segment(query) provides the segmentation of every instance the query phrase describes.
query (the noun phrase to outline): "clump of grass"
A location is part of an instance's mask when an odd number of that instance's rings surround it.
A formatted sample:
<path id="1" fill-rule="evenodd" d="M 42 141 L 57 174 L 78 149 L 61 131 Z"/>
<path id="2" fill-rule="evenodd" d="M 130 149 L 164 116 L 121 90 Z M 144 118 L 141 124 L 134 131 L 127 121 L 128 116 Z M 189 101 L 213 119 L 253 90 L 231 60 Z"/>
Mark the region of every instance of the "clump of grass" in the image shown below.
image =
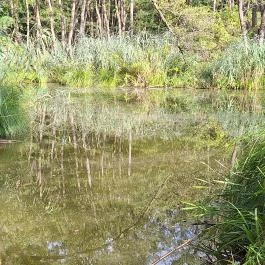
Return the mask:
<path id="1" fill-rule="evenodd" d="M 265 44 L 258 42 L 254 40 L 248 40 L 243 42 L 243 41 L 233 45 L 227 49 L 224 53 L 222 53 L 221 57 L 212 63 L 210 67 L 204 72 L 206 81 L 210 84 L 223 89 L 259 89 L 263 88 L 264 84 L 265 56 Z"/>
<path id="2" fill-rule="evenodd" d="M 265 169 L 265 142 L 264 138 L 254 144 L 254 146 L 249 147 L 247 152 L 242 157 L 229 177 L 224 181 L 215 182 L 224 185 L 220 195 L 216 195 L 205 203 L 195 205 L 191 205 L 190 209 L 196 210 L 198 215 L 205 218 L 211 219 L 212 226 L 206 230 L 202 238 L 203 250 L 211 255 L 216 257 L 223 264 L 231 264 L 231 262 L 240 262 L 240 264 L 251 265 L 258 264 L 262 265 L 265 261 Z"/>
<path id="3" fill-rule="evenodd" d="M 43 66 L 47 55 L 45 52 L 40 53 L 37 48 L 27 49 L 22 45 L 20 46 L 9 41 L 4 41 L 6 42 L 1 43 L 1 49 L 0 60 L 1 68 L 0 81 L 1 85 L 8 86 L 15 86 L 23 84 L 31 84 L 36 83 L 41 84 L 47 82 L 47 74 Z"/>
<path id="4" fill-rule="evenodd" d="M 25 110 L 23 104 L 23 99 L 24 99 L 22 91 L 19 88 L 0 87 L 0 137 L 5 138 L 12 138 L 20 136 L 26 132 L 27 126 L 26 115 Z"/>

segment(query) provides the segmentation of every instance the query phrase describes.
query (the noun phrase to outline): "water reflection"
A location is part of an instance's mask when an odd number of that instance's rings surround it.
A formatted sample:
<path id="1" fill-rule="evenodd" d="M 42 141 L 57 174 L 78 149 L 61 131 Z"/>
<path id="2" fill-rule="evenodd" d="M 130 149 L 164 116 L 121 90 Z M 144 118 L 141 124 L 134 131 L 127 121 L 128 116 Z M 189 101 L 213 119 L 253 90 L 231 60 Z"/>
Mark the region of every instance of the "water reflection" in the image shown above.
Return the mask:
<path id="1" fill-rule="evenodd" d="M 175 138 L 153 137 L 139 137 L 143 131 L 128 121 L 131 126 L 107 129 L 99 126 L 99 122 L 92 124 L 92 120 L 100 118 L 96 116 L 90 118 L 90 129 L 87 123 L 78 121 L 77 108 L 70 108 L 67 102 L 60 106 L 59 114 L 56 106 L 40 105 L 33 124 L 31 142 L 3 146 L 0 151 L 0 190 L 0 264 L 149 264 L 181 242 L 196 235 L 198 228 L 180 223 L 183 216 L 179 213 L 180 202 L 201 196 L 202 191 L 195 192 L 192 187 L 198 184 L 196 178 L 209 178 L 208 168 L 201 162 L 210 163 L 212 168 L 223 169 L 217 161 L 224 160 L 225 156 L 219 148 L 203 148 L 191 143 L 185 139 Z M 173 264 L 173 260 L 190 259 L 195 255 L 185 256 L 177 252 L 159 264 Z M 121 120 L 121 114 L 117 114 Z"/>

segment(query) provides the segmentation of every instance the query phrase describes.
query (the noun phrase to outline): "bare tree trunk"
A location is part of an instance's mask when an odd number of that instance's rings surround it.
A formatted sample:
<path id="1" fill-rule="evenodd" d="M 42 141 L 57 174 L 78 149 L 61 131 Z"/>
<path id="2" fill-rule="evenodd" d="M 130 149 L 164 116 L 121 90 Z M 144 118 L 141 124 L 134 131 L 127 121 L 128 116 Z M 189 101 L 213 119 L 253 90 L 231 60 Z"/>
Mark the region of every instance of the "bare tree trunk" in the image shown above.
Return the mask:
<path id="1" fill-rule="evenodd" d="M 60 11 L 61 27 L 61 41 L 64 48 L 66 44 L 66 20 L 64 15 L 62 1 L 60 0 L 58 0 L 58 3 Z"/>
<path id="2" fill-rule="evenodd" d="M 103 35 L 103 27 L 101 15 L 99 10 L 97 2 L 96 1 L 96 5 L 95 7 L 97 16 L 98 32 L 99 36 L 102 37 Z"/>
<path id="3" fill-rule="evenodd" d="M 173 35 L 177 37 L 178 39 L 178 37 L 174 29 L 170 24 L 166 18 L 165 17 L 158 4 L 157 5 L 157 0 L 152 0 L 153 4 L 155 8 L 159 14 L 162 20 L 165 24 L 168 29 L 171 33 Z M 184 55 L 184 49 L 180 46 L 182 45 L 177 44 L 177 46 L 181 54 Z"/>
<path id="4" fill-rule="evenodd" d="M 247 33 L 246 25 L 245 21 L 244 12 L 244 3 L 243 1 L 245 0 L 238 0 L 238 7 L 240 22 L 241 30 L 243 38 L 246 39 Z"/>
<path id="5" fill-rule="evenodd" d="M 261 16 L 260 31 L 260 38 L 259 38 L 261 45 L 264 41 L 265 31 L 265 6 L 263 6 L 261 12 Z"/>
<path id="6" fill-rule="evenodd" d="M 130 3 L 130 30 L 132 36 L 134 33 L 134 0 L 131 0 Z"/>
<path id="7" fill-rule="evenodd" d="M 105 29 L 107 37 L 110 37 L 110 31 L 109 24 L 109 20 L 106 7 L 106 1 L 104 0 L 102 0 L 102 6 L 104 21 Z"/>
<path id="8" fill-rule="evenodd" d="M 89 29 L 90 27 L 89 32 L 91 37 L 94 37 L 94 29 L 93 14 L 93 10 L 88 4 L 87 9 L 87 13 L 89 24 Z"/>
<path id="9" fill-rule="evenodd" d="M 83 37 L 85 36 L 85 32 L 86 20 L 86 14 L 87 0 L 83 0 L 81 9 L 80 24 L 80 36 Z"/>
<path id="10" fill-rule="evenodd" d="M 41 40 L 42 38 L 42 27 L 41 23 L 40 10 L 39 0 L 36 0 L 35 6 L 36 18 L 36 36 L 38 40 Z"/>
<path id="11" fill-rule="evenodd" d="M 121 19 L 122 29 L 122 33 L 124 36 L 126 29 L 126 18 L 127 20 L 125 5 L 124 0 L 120 0 L 120 11 Z"/>
<path id="12" fill-rule="evenodd" d="M 213 11 L 215 12 L 216 11 L 217 1 L 218 0 L 213 0 Z"/>
<path id="13" fill-rule="evenodd" d="M 70 23 L 68 39 L 68 48 L 70 48 L 71 47 L 74 33 L 75 24 L 76 14 L 77 0 L 72 0 L 72 1 L 71 18 Z"/>
<path id="14" fill-rule="evenodd" d="M 257 11 L 258 9 L 256 4 L 253 4 L 252 11 L 252 21 L 251 26 L 253 30 L 257 25 Z"/>
<path id="15" fill-rule="evenodd" d="M 27 47 L 29 47 L 30 35 L 30 20 L 29 5 L 28 0 L 25 0 L 26 4 L 26 10 L 27 18 L 26 23 L 27 27 L 26 34 Z"/>
<path id="16" fill-rule="evenodd" d="M 48 6 L 49 7 L 50 23 L 51 34 L 52 36 L 53 44 L 55 44 L 56 40 L 56 38 L 54 26 L 54 12 L 53 7 L 52 0 L 47 0 Z"/>
<path id="17" fill-rule="evenodd" d="M 19 30 L 18 12 L 18 2 L 16 0 L 12 0 L 10 1 L 11 13 L 14 23 L 14 27 L 13 34 L 15 41 L 20 42 L 21 40 L 21 38 Z"/>
<path id="18" fill-rule="evenodd" d="M 232 1 L 230 0 L 228 0 L 227 3 L 230 10 L 232 9 Z"/>
<path id="19" fill-rule="evenodd" d="M 119 0 L 115 0 L 115 5 L 117 20 L 118 22 L 119 36 L 123 35 L 122 34 L 122 25 L 120 11 L 120 7 L 119 2 L 120 4 Z"/>

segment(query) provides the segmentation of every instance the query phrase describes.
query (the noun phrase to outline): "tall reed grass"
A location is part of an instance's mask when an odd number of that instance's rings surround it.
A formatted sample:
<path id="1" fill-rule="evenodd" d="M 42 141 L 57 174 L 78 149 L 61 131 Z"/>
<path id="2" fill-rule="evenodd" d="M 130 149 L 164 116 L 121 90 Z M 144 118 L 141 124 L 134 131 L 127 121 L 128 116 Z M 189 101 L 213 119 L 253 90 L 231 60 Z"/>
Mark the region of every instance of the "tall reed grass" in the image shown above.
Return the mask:
<path id="1" fill-rule="evenodd" d="M 26 131 L 28 127 L 27 122 L 27 117 L 23 100 L 25 98 L 21 90 L 17 88 L 0 87 L 0 137 L 7 138 L 11 137 L 12 138 L 22 136 Z"/>
<path id="2" fill-rule="evenodd" d="M 29 82 L 34 83 L 57 82 L 61 84 L 77 87 L 84 87 L 99 86 L 103 87 L 134 86 L 144 87 L 151 86 L 187 86 L 191 83 L 195 84 L 196 80 L 192 75 L 188 75 L 184 79 L 182 74 L 194 69 L 194 60 L 190 61 L 184 58 L 178 50 L 174 39 L 170 34 L 158 35 L 142 35 L 131 37 L 114 37 L 100 39 L 90 38 L 83 38 L 78 40 L 69 51 L 63 48 L 59 41 L 52 50 L 49 45 L 38 45 L 34 42 L 28 48 L 10 43 L 6 46 L 0 58 L 5 68 L 1 73 L 5 73 L 0 80 L 2 84 L 24 83 Z"/>
<path id="3" fill-rule="evenodd" d="M 253 144 L 249 145 L 231 174 L 223 181 L 216 181 L 215 185 L 218 183 L 222 185 L 222 190 L 205 203 L 194 205 L 190 205 L 189 209 L 196 210 L 198 216 L 203 217 L 210 221 L 211 227 L 205 230 L 201 243 L 201 248 L 212 256 L 216 257 L 220 264 L 230 264 L 234 262 L 240 262 L 235 264 L 256 265 L 261 265 L 265 263 L 265 169 L 265 143 L 264 136 Z"/>
<path id="4" fill-rule="evenodd" d="M 246 42 L 244 41 L 235 44 L 228 48 L 222 53 L 221 57 L 213 62 L 205 73 L 206 80 L 211 86 L 215 86 L 222 89 L 251 89 L 249 90 L 257 89 L 261 89 L 264 87 L 265 59 L 265 43 L 260 43 L 255 40 L 247 40 Z"/>

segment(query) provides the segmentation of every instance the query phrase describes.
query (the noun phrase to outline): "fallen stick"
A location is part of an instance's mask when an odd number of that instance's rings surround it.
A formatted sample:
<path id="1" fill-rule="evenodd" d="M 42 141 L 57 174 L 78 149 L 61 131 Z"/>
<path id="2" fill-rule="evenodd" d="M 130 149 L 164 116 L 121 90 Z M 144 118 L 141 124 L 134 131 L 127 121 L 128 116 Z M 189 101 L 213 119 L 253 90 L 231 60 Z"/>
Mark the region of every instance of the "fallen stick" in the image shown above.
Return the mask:
<path id="1" fill-rule="evenodd" d="M 155 265 L 159 263 L 159 262 L 163 260 L 169 256 L 173 253 L 177 251 L 185 246 L 189 245 L 193 240 L 194 239 L 190 239 L 188 240 L 187 240 L 182 244 L 179 246 L 175 247 L 175 248 L 164 255 L 157 260 L 152 263 L 151 265 Z"/>

